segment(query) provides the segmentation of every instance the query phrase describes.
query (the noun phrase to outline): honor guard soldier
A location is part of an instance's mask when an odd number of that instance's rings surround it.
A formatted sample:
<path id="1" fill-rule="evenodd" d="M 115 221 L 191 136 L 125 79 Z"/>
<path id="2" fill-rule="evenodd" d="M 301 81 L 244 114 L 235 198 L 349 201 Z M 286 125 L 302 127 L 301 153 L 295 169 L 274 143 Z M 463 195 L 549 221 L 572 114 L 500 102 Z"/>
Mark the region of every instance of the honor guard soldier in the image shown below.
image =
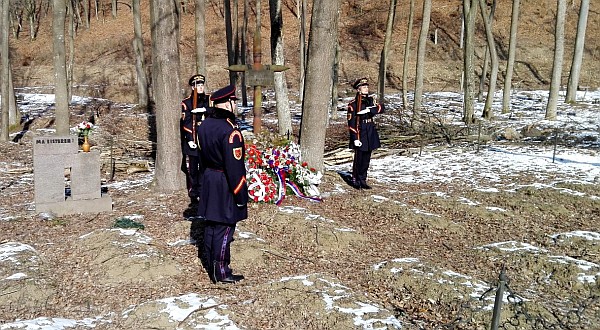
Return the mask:
<path id="1" fill-rule="evenodd" d="M 381 146 L 379 136 L 373 118 L 376 115 L 384 112 L 384 106 L 376 102 L 372 96 L 369 96 L 369 87 L 367 78 L 360 78 L 354 82 L 353 87 L 357 92 L 355 99 L 347 105 L 347 115 L 349 135 L 349 147 L 354 150 L 354 155 L 352 171 L 352 186 L 357 189 L 371 189 L 366 180 L 372 152 Z"/>
<path id="2" fill-rule="evenodd" d="M 204 119 L 207 114 L 207 109 L 209 109 L 209 96 L 205 92 L 205 76 L 198 74 L 191 77 L 188 82 L 192 90 L 191 94 L 181 102 L 181 112 L 180 127 L 181 137 L 182 159 L 181 169 L 186 174 L 186 185 L 189 197 L 193 205 L 197 204 L 199 198 L 201 183 L 201 169 L 197 138 L 197 130 L 198 126 Z"/>
<path id="3" fill-rule="evenodd" d="M 248 189 L 246 181 L 245 154 L 244 139 L 235 121 L 236 100 L 235 85 L 230 85 L 213 93 L 210 98 L 214 105 L 212 114 L 198 127 L 198 136 L 201 160 L 204 170 L 198 215 L 205 218 L 204 245 L 205 258 L 208 262 L 207 269 L 210 278 L 213 283 L 234 283 L 243 279 L 243 275 L 233 275 L 230 265 L 230 248 L 237 222 L 247 218 Z"/>

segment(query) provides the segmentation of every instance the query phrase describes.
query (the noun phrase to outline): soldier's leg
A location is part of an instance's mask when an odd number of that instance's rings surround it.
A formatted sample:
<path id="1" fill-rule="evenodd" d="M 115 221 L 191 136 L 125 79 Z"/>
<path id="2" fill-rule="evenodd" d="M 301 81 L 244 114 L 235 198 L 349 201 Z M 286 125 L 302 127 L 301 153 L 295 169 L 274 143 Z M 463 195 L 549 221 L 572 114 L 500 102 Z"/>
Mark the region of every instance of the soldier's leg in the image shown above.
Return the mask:
<path id="1" fill-rule="evenodd" d="M 206 262 L 205 267 L 210 279 L 214 283 L 216 283 L 215 272 L 215 267 L 214 269 L 215 261 L 213 249 L 215 238 L 215 223 L 206 220 L 205 224 L 203 240 L 203 258 Z"/>
<path id="2" fill-rule="evenodd" d="M 235 229 L 235 225 L 219 224 L 215 226 L 215 233 L 217 234 L 217 238 L 215 243 L 213 246 L 214 251 L 213 252 L 215 256 L 216 276 L 217 281 L 220 281 L 231 276 L 232 274 L 231 268 L 229 267 L 231 258 L 230 257 L 230 245 L 233 240 L 233 236 Z"/>
<path id="3" fill-rule="evenodd" d="M 200 188 L 200 179 L 199 156 L 188 156 L 189 160 L 189 175 L 190 181 L 189 196 L 192 200 L 192 202 L 197 202 L 199 196 Z"/>
<path id="4" fill-rule="evenodd" d="M 188 196 L 191 197 L 192 190 L 193 184 L 193 180 L 191 176 L 191 172 L 190 167 L 191 167 L 190 160 L 191 156 L 183 154 L 182 166 L 182 170 L 185 174 L 186 180 L 186 188 L 188 192 Z"/>
<path id="5" fill-rule="evenodd" d="M 360 187 L 366 189 L 372 189 L 370 188 L 372 187 L 367 184 L 367 173 L 369 170 L 369 165 L 371 162 L 371 150 L 367 151 L 363 151 L 362 154 L 362 160 L 359 177 L 360 177 Z"/>
<path id="6" fill-rule="evenodd" d="M 366 184 L 367 174 L 370 163 L 372 151 L 368 150 L 370 151 L 362 151 L 361 154 L 361 161 L 359 167 L 359 172 L 358 176 L 360 180 L 361 184 Z"/>
<path id="7" fill-rule="evenodd" d="M 354 156 L 352 168 L 352 186 L 357 189 L 361 188 L 360 187 L 360 180 L 359 176 L 360 172 L 361 155 L 361 151 L 355 148 L 354 152 Z"/>

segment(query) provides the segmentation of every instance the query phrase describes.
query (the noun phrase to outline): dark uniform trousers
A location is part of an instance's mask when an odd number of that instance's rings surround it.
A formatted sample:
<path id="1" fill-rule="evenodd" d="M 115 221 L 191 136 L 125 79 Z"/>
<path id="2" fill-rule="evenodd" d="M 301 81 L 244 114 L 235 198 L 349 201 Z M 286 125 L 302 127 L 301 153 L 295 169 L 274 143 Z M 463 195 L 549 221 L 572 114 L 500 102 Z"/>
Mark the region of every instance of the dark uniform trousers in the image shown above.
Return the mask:
<path id="1" fill-rule="evenodd" d="M 208 262 L 208 270 L 210 279 L 214 282 L 219 281 L 232 275 L 232 271 L 229 266 L 231 261 L 230 246 L 234 239 L 233 236 L 236 228 L 236 224 L 228 224 L 217 222 L 205 220 L 204 239 L 204 257 Z"/>
<path id="2" fill-rule="evenodd" d="M 365 150 L 365 151 L 358 149 L 353 150 L 355 153 L 352 170 L 352 177 L 359 182 L 356 183 L 361 183 L 366 184 L 367 174 L 369 168 L 372 152 L 372 150 Z"/>

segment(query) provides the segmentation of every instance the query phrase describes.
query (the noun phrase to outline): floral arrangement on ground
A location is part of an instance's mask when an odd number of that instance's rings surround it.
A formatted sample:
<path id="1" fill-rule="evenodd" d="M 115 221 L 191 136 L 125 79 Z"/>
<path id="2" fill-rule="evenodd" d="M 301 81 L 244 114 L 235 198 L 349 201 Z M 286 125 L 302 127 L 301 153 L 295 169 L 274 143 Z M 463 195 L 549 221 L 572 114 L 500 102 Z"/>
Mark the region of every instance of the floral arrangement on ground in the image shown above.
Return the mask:
<path id="1" fill-rule="evenodd" d="M 254 144 L 250 145 L 246 145 L 246 154 L 247 178 L 249 195 L 252 201 L 257 202 L 274 203 L 278 205 L 282 203 L 286 196 L 291 195 L 306 199 L 317 201 L 321 201 L 318 186 L 321 182 L 322 177 L 322 173 L 311 167 L 300 159 L 300 150 L 297 144 L 291 142 L 279 147 L 270 146 L 262 148 Z"/>

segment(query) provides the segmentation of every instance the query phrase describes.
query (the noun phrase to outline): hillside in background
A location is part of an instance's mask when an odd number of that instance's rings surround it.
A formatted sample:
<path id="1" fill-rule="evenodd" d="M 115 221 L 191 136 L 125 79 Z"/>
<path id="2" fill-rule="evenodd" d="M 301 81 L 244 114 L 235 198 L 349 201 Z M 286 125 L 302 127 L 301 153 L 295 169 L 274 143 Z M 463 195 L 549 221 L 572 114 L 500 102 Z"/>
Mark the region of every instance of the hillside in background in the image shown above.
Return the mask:
<path id="1" fill-rule="evenodd" d="M 123 102 L 135 102 L 135 71 L 132 47 L 133 25 L 129 3 L 119 2 L 117 18 L 111 18 L 110 3 L 105 1 L 105 7 L 92 17 L 90 29 L 79 26 L 75 39 L 74 95 L 101 97 Z M 347 0 L 342 3 L 340 27 L 341 36 L 340 95 L 350 90 L 349 82 L 359 77 L 366 76 L 376 80 L 380 55 L 384 39 L 388 8 L 388 1 Z M 544 89 L 549 87 L 553 57 L 555 0 L 521 1 L 521 14 L 519 27 L 516 71 L 513 80 L 513 86 L 520 89 Z M 462 54 L 460 47 L 461 21 L 461 0 L 434 1 L 431 18 L 425 78 L 425 90 L 456 91 L 460 89 Z M 16 87 L 53 85 L 51 11 L 43 15 L 38 37 L 30 41 L 28 30 L 24 29 L 16 40 L 11 34 L 11 54 Z M 222 1 L 206 0 L 207 75 L 209 91 L 217 89 L 228 82 L 224 20 L 222 16 Z M 600 86 L 600 12 L 600 2 L 591 1 L 580 86 L 595 89 Z M 401 85 L 404 47 L 408 20 L 408 3 L 400 0 L 398 5 L 386 84 L 388 91 L 399 90 Z M 285 73 L 291 91 L 298 91 L 298 51 L 299 21 L 293 0 L 283 0 L 286 65 L 291 68 Z M 185 92 L 187 79 L 194 73 L 194 32 L 193 1 L 188 1 L 181 15 L 181 90 Z M 498 1 L 494 22 L 494 31 L 500 62 L 499 82 L 503 79 L 508 42 L 511 11 L 511 1 Z M 575 36 L 579 9 L 579 1 L 569 1 L 565 34 L 565 56 L 562 85 L 567 82 Z M 417 0 L 415 4 L 415 16 L 411 41 L 411 53 L 409 65 L 409 88 L 413 87 L 415 51 L 420 27 L 422 2 Z M 263 1 L 261 14 L 263 63 L 270 64 L 268 2 Z M 479 15 L 477 29 L 476 72 L 480 75 L 485 51 L 484 29 Z M 151 65 L 148 2 L 142 1 L 146 62 Z M 255 29 L 255 1 L 250 1 L 251 14 L 248 24 L 248 64 L 252 61 L 252 36 Z M 240 28 L 243 17 L 240 7 Z"/>

